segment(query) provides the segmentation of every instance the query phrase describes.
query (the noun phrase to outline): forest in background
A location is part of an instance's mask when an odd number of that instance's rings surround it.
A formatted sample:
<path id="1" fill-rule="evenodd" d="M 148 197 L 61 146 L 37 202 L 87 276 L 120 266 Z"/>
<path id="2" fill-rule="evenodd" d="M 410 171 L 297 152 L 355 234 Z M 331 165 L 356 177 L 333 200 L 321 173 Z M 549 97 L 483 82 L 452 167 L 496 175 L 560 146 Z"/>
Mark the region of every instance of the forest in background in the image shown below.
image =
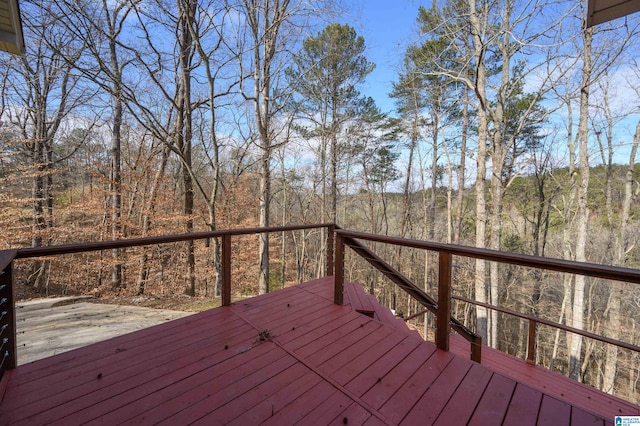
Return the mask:
<path id="1" fill-rule="evenodd" d="M 21 1 L 27 54 L 21 57 L 0 56 L 2 83 L 0 114 L 1 249 L 246 227 L 331 222 L 353 230 L 614 265 L 639 268 L 638 169 L 636 155 L 640 137 L 640 66 L 638 62 L 638 15 L 595 28 L 586 28 L 583 2 L 446 0 L 416 8 L 416 40 L 398 53 L 398 74 L 391 91 L 397 109 L 384 112 L 361 90 L 375 64 L 367 60 L 365 39 L 341 19 L 339 1 L 257 0 L 144 0 L 102 1 Z M 180 294 L 215 297 L 221 285 L 220 242 L 215 240 L 71 256 L 18 263 L 20 295 L 53 294 Z M 640 293 L 634 286 L 459 258 L 454 265 L 454 293 L 638 345 Z M 326 236 L 319 231 L 299 231 L 235 239 L 233 247 L 233 289 L 239 296 L 263 293 L 323 274 Z M 541 326 L 537 348 L 537 363 L 638 403 L 638 354 Z M 481 335 L 486 344 L 522 357 L 526 352 L 526 323 L 483 308 L 454 303 L 455 315 Z M 438 266 L 434 254 L 377 246 L 376 252 L 433 295 Z M 420 308 L 355 258 L 347 257 L 347 278 L 361 283 L 394 311 L 410 316 Z M 414 322 L 428 331 L 429 325 L 418 317 Z"/>

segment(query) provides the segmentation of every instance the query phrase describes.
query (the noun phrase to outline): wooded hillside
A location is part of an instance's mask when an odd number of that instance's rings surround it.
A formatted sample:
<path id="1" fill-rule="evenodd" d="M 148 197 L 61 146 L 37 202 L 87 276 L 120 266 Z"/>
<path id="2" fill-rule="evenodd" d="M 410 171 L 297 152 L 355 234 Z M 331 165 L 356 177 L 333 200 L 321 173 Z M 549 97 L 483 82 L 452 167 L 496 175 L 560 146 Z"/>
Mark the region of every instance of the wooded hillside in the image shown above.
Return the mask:
<path id="1" fill-rule="evenodd" d="M 339 6 L 328 0 L 120 1 L 57 0 L 21 2 L 27 53 L 21 57 L 0 56 L 3 79 L 0 112 L 1 249 L 246 227 L 331 222 L 353 230 L 614 265 L 640 268 L 637 146 L 640 142 L 638 40 L 639 20 L 636 15 L 595 29 L 584 26 L 583 2 L 444 0 L 416 9 L 416 40 L 398 53 L 399 70 L 390 92 L 397 109 L 383 112 L 362 88 L 375 65 L 367 59 L 366 40 L 350 25 L 339 20 Z M 220 241 L 213 240 L 19 262 L 19 296 L 62 294 L 183 295 L 217 297 L 221 278 Z M 639 345 L 640 291 L 633 285 L 539 271 L 482 261 L 458 260 L 454 266 L 455 294 Z M 317 276 L 323 272 L 325 236 L 318 231 L 295 231 L 278 235 L 236 238 L 233 247 L 233 289 L 238 295 L 262 293 Z M 536 357 L 540 364 L 638 403 L 638 354 L 541 326 Z M 454 303 L 455 316 L 479 333 L 486 344 L 520 356 L 526 352 L 526 323 L 480 307 Z M 381 245 L 376 251 L 428 292 L 434 293 L 438 266 L 433 254 Z M 348 256 L 346 278 L 363 283 L 383 303 L 406 317 L 420 308 L 371 269 Z M 418 316 L 413 323 L 428 333 L 431 325 Z"/>

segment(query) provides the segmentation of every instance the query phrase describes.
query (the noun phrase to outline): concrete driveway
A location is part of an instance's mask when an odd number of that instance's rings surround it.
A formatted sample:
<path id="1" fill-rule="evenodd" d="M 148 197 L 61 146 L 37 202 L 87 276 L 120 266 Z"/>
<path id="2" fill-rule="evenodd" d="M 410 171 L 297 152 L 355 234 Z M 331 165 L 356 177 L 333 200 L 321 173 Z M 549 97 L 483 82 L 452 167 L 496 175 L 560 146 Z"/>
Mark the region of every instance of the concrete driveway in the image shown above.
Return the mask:
<path id="1" fill-rule="evenodd" d="M 16 308 L 18 353 L 18 364 L 23 364 L 141 329 L 192 314 L 188 312 L 152 309 L 141 307 L 93 303 L 72 297 L 40 299 L 18 303 Z"/>

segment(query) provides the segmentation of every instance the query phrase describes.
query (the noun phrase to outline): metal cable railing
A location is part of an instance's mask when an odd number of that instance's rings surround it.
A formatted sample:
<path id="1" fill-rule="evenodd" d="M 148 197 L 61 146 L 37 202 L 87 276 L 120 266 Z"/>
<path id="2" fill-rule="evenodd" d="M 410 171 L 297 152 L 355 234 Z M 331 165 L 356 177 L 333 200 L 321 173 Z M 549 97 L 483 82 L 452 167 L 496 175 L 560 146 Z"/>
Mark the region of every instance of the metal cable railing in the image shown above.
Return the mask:
<path id="1" fill-rule="evenodd" d="M 472 359 L 479 361 L 482 342 L 478 336 L 456 319 L 451 317 L 450 304 L 452 299 L 515 316 L 529 321 L 527 348 L 527 361 L 535 363 L 536 331 L 537 324 L 542 324 L 640 353 L 640 347 L 638 346 L 558 323 L 452 294 L 452 256 L 459 256 L 579 275 L 640 284 L 640 270 L 629 268 L 603 265 L 490 250 L 465 246 L 430 242 L 349 231 L 336 227 L 337 240 L 336 253 L 342 251 L 341 245 L 347 245 L 393 282 L 417 299 L 426 309 L 409 317 L 414 318 L 429 312 L 436 313 L 436 343 L 439 348 L 448 350 L 449 345 L 448 338 L 451 328 L 458 332 L 470 342 Z M 368 249 L 358 240 L 362 240 L 405 247 L 415 248 L 438 252 L 439 257 L 438 299 L 437 303 L 398 271 Z M 336 280 L 341 279 L 339 270 L 343 265 L 336 254 Z"/>
<path id="2" fill-rule="evenodd" d="M 0 376 L 4 370 L 16 368 L 16 353 L 15 302 L 13 296 L 13 260 L 19 259 L 160 244 L 201 239 L 220 238 L 222 250 L 222 305 L 231 304 L 231 243 L 233 236 L 323 228 L 327 228 L 326 275 L 335 275 L 334 301 L 341 305 L 343 300 L 344 264 L 344 251 L 347 246 L 401 289 L 413 297 L 425 309 L 411 317 L 431 312 L 436 315 L 436 344 L 442 349 L 448 350 L 450 330 L 456 331 L 470 342 L 472 359 L 480 362 L 481 338 L 451 314 L 451 301 L 455 300 L 494 310 L 529 321 L 529 327 L 527 359 L 535 363 L 536 324 L 550 326 L 634 351 L 640 352 L 640 347 L 530 315 L 524 314 L 452 294 L 452 264 L 455 256 L 486 260 L 510 264 L 634 283 L 640 283 L 640 271 L 633 269 L 554 259 L 455 245 L 436 243 L 347 231 L 333 224 L 311 224 L 305 225 L 215 231 L 111 241 L 0 251 L 0 340 L 2 347 L 0 354 Z M 438 300 L 430 296 L 399 271 L 368 248 L 362 241 L 369 241 L 438 252 Z"/>
<path id="3" fill-rule="evenodd" d="M 181 234 L 119 240 L 37 247 L 0 251 L 0 332 L 7 337 L 0 337 L 0 380 L 4 371 L 15 368 L 17 364 L 17 356 L 16 331 L 13 268 L 14 259 L 22 259 L 52 256 L 140 246 L 147 246 L 185 241 L 204 240 L 215 238 L 221 238 L 222 288 L 221 297 L 223 306 L 229 305 L 231 301 L 231 242 L 233 236 L 292 231 L 310 229 L 327 228 L 326 275 L 333 275 L 333 252 L 334 224 L 309 224 L 262 228 L 249 228 Z"/>

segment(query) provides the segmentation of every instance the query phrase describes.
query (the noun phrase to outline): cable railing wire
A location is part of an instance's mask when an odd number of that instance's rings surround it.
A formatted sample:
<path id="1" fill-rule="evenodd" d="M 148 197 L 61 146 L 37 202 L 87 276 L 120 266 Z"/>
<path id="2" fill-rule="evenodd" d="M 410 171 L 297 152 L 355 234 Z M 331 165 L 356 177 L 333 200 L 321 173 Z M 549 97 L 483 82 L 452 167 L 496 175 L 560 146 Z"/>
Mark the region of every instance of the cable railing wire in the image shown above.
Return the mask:
<path id="1" fill-rule="evenodd" d="M 340 234 L 344 244 L 350 247 L 400 287 L 410 293 L 417 290 L 426 297 L 419 301 L 428 309 L 438 309 L 434 299 L 414 285 L 407 285 L 408 279 L 376 255 L 366 256 L 368 249 L 358 240 L 423 249 L 458 256 L 520 266 L 580 275 L 618 281 L 634 283 L 640 283 L 640 271 L 630 268 L 602 265 L 536 256 L 496 251 L 471 247 L 376 235 L 359 232 L 347 231 L 336 227 L 336 233 Z M 536 324 L 544 324 L 627 349 L 638 351 L 640 347 L 632 344 L 612 339 L 579 329 L 570 327 L 540 318 L 518 313 L 517 314 L 530 322 L 527 360 L 535 363 Z M 496 306 L 479 302 L 452 294 L 452 299 L 499 311 L 508 314 L 517 313 Z M 481 347 L 481 342 L 477 339 L 468 339 L 473 347 Z M 471 331 L 452 317 L 451 325 L 459 323 L 465 331 L 471 333 Z M 424 301 L 429 299 L 430 303 L 425 305 Z M 452 275 L 452 261 L 449 266 Z"/>

